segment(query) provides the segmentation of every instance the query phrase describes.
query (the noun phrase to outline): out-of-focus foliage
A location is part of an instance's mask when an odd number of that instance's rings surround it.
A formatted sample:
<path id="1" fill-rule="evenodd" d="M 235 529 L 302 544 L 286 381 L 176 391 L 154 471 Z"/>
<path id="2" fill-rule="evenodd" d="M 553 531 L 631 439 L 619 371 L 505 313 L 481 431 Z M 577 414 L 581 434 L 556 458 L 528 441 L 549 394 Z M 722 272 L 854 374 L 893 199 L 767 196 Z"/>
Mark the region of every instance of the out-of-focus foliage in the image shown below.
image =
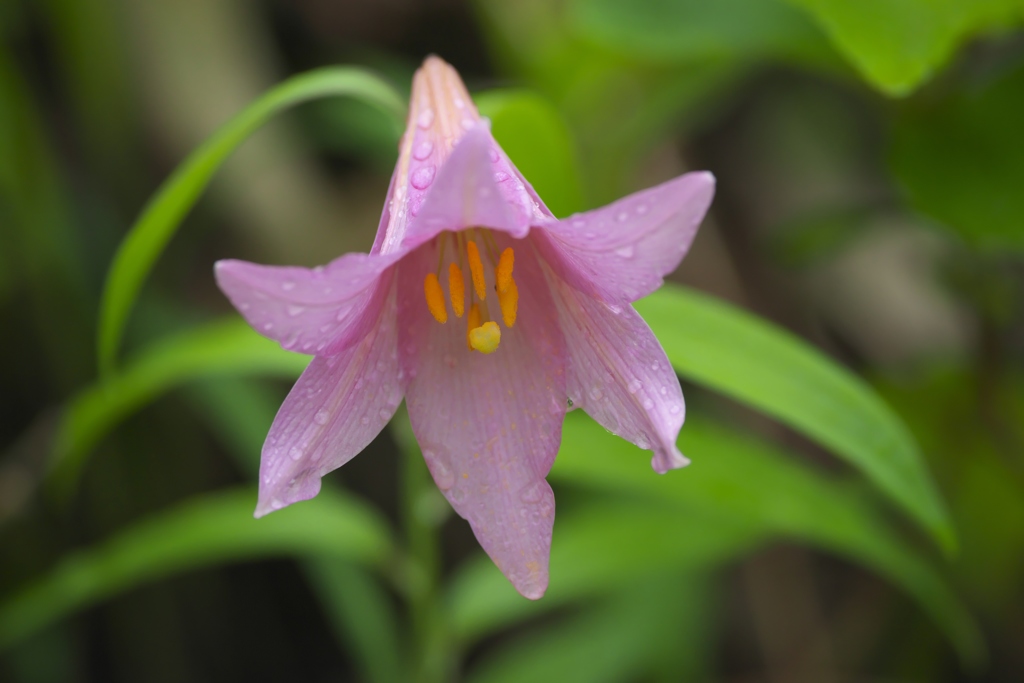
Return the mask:
<path id="1" fill-rule="evenodd" d="M 24 683 L 101 680 L 634 681 L 910 679 L 1020 681 L 1024 604 L 1024 207 L 1023 203 L 1024 5 L 1018 0 L 478 0 L 435 4 L 18 0 L 0 4 L 0 432 L 0 679 Z M 224 256 L 315 265 L 336 257 L 340 244 L 368 246 L 387 187 L 409 75 L 431 50 L 459 67 L 500 142 L 555 215 L 568 215 L 697 167 L 718 175 L 716 203 L 675 283 L 637 304 L 684 380 L 689 414 L 679 441 L 692 467 L 656 477 L 641 452 L 577 413 L 569 414 L 551 480 L 559 500 L 548 594 L 536 603 L 518 597 L 435 490 L 404 416 L 344 470 L 327 478 L 320 497 L 257 521 L 251 519 L 260 448 L 287 386 L 307 362 L 222 316 L 228 309 L 212 283 L 211 263 Z M 295 115 L 276 115 L 311 98 Z"/>

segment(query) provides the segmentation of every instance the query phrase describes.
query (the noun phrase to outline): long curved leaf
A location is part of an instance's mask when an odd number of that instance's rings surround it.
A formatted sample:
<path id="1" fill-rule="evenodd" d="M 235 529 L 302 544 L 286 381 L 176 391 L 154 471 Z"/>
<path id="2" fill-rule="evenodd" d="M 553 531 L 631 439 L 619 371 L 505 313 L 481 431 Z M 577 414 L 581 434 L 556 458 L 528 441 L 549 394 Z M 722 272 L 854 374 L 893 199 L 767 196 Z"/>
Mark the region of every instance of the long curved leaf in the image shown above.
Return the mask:
<path id="1" fill-rule="evenodd" d="M 162 340 L 143 352 L 125 368 L 81 392 L 68 404 L 56 436 L 52 457 L 53 466 L 61 470 L 61 476 L 72 480 L 91 450 L 118 422 L 168 390 L 195 378 L 211 375 L 263 375 L 287 377 L 297 377 L 309 361 L 309 356 L 284 351 L 274 342 L 259 336 L 240 319 L 230 319 L 212 323 Z"/>
<path id="2" fill-rule="evenodd" d="M 97 547 L 68 556 L 53 571 L 0 604 L 0 650 L 11 646 L 43 627 L 75 611 L 143 583 L 199 567 L 266 556 L 295 555 L 342 558 L 380 564 L 391 556 L 392 546 L 386 524 L 370 508 L 351 498 L 326 489 L 315 499 L 255 521 L 252 516 L 257 492 L 246 489 L 201 496 L 138 524 Z"/>
<path id="3" fill-rule="evenodd" d="M 226 124 L 187 158 L 161 187 L 146 206 L 118 249 L 108 275 L 100 306 L 97 346 L 100 374 L 107 375 L 113 371 L 126 322 L 144 280 L 181 221 L 197 200 L 219 167 L 234 150 L 273 115 L 298 104 L 322 97 L 341 95 L 357 97 L 377 106 L 401 120 L 404 116 L 405 104 L 393 88 L 372 73 L 356 68 L 331 67 L 317 70 L 293 77 L 266 93 Z"/>
<path id="4" fill-rule="evenodd" d="M 673 501 L 683 512 L 674 534 L 690 534 L 684 522 L 693 511 L 758 530 L 763 534 L 780 535 L 808 542 L 848 558 L 881 574 L 915 598 L 949 637 L 967 666 L 975 666 L 984 659 L 984 644 L 972 618 L 930 563 L 885 525 L 864 499 L 842 483 L 827 478 L 757 441 L 691 416 L 684 427 L 680 446 L 694 461 L 688 469 L 661 477 L 652 474 L 645 454 L 623 440 L 612 436 L 592 421 L 576 414 L 568 416 L 563 431 L 563 443 L 551 475 L 552 480 L 590 485 L 613 491 L 635 493 L 647 500 Z"/>
<path id="5" fill-rule="evenodd" d="M 867 384 L 802 341 L 756 317 L 711 297 L 674 285 L 667 285 L 635 305 L 658 337 L 676 370 L 683 376 L 746 403 L 783 422 L 826 447 L 866 474 L 869 479 L 927 529 L 945 551 L 952 553 L 956 546 L 954 531 L 917 446 L 904 424 Z"/>

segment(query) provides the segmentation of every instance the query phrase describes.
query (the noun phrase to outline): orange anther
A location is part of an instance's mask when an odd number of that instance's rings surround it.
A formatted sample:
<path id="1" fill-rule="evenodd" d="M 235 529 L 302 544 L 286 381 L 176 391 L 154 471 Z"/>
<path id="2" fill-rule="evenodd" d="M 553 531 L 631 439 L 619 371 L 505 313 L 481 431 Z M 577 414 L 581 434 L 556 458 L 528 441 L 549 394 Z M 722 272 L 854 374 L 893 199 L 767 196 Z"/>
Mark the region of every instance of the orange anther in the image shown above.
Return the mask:
<path id="1" fill-rule="evenodd" d="M 460 318 L 463 316 L 465 304 L 465 290 L 463 274 L 457 263 L 452 262 L 449 268 L 449 291 L 450 299 L 455 315 Z"/>
<path id="2" fill-rule="evenodd" d="M 486 287 L 483 266 L 478 249 L 474 241 L 471 240 L 467 242 L 467 251 L 469 266 L 474 287 L 477 297 L 483 302 L 486 298 Z"/>
<path id="3" fill-rule="evenodd" d="M 425 278 L 424 283 L 424 289 L 426 301 L 429 309 L 434 318 L 440 323 L 444 324 L 447 320 L 447 312 L 444 299 L 444 294 L 439 282 L 436 274 L 432 273 L 428 273 Z"/>
<path id="4" fill-rule="evenodd" d="M 514 263 L 514 253 L 512 247 L 507 247 L 501 254 L 496 269 L 496 279 L 497 289 L 500 294 L 508 290 L 512 282 L 512 275 Z"/>
<path id="5" fill-rule="evenodd" d="M 516 321 L 519 295 L 517 286 L 515 281 L 510 275 L 508 286 L 503 292 L 499 286 L 498 297 L 503 319 L 506 327 L 511 328 Z"/>

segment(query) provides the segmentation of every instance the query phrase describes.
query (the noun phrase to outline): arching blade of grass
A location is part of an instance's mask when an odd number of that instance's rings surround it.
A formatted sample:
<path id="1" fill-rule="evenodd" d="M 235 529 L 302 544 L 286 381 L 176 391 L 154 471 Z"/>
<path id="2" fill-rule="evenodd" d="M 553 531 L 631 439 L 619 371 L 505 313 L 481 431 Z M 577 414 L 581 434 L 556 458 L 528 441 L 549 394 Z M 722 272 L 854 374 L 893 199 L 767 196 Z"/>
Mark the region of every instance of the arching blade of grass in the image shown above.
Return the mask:
<path id="1" fill-rule="evenodd" d="M 824 446 L 864 473 L 869 480 L 920 523 L 948 554 L 955 551 L 956 539 L 945 509 L 914 440 L 899 418 L 865 382 L 795 337 L 754 316 L 725 303 L 682 287 L 668 284 L 635 305 L 661 341 L 675 369 L 686 378 L 737 399 L 777 419 Z"/>
<path id="2" fill-rule="evenodd" d="M 301 103 L 319 98 L 341 95 L 355 97 L 377 106 L 400 123 L 405 113 L 405 103 L 392 87 L 370 72 L 356 68 L 331 67 L 317 70 L 293 77 L 266 93 L 225 125 L 190 155 L 163 184 L 147 205 L 120 245 L 109 271 L 100 305 L 97 345 L 98 363 L 102 375 L 107 376 L 113 371 L 127 319 L 145 279 L 182 220 L 195 203 L 223 162 L 244 140 L 275 114 Z"/>

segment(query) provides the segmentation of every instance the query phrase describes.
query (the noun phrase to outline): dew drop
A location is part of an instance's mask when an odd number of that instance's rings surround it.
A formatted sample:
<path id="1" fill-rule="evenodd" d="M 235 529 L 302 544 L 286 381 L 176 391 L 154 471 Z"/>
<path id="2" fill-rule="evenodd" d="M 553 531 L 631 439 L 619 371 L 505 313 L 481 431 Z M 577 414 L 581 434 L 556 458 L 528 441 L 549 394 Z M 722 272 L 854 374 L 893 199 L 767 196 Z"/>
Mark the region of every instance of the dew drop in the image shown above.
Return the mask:
<path id="1" fill-rule="evenodd" d="M 434 120 L 434 114 L 433 109 L 427 108 L 420 113 L 417 119 L 417 125 L 422 129 L 429 129 Z"/>
<path id="2" fill-rule="evenodd" d="M 289 450 L 289 456 L 294 460 L 299 460 L 303 455 L 304 451 L 299 447 L 295 446 Z"/>
<path id="3" fill-rule="evenodd" d="M 416 189 L 423 190 L 427 188 L 434 179 L 435 169 L 433 165 L 427 165 L 419 168 L 413 172 L 411 179 L 411 183 Z"/>
<path id="4" fill-rule="evenodd" d="M 636 394 L 643 386 L 641 382 L 637 379 L 633 379 L 628 385 L 628 389 L 631 394 Z"/>
<path id="5" fill-rule="evenodd" d="M 364 426 L 369 424 L 370 422 L 370 418 L 365 416 L 360 419 L 360 423 Z"/>
<path id="6" fill-rule="evenodd" d="M 602 391 L 597 387 L 593 387 L 589 392 L 590 398 L 595 401 L 599 401 L 603 396 Z"/>
<path id="7" fill-rule="evenodd" d="M 667 388 L 666 386 L 662 386 L 661 385 L 660 390 L 661 395 L 667 395 Z"/>
<path id="8" fill-rule="evenodd" d="M 639 215 L 643 215 L 647 213 L 648 209 L 647 205 L 645 204 L 639 204 L 635 209 L 637 214 Z"/>
<path id="9" fill-rule="evenodd" d="M 475 122 L 469 118 L 464 118 L 461 122 L 462 127 L 467 130 L 471 129 L 474 125 Z M 496 161 L 493 158 L 492 161 Z"/>
<path id="10" fill-rule="evenodd" d="M 545 497 L 545 484 L 540 481 L 535 481 L 522 489 L 520 493 L 520 499 L 523 503 L 530 504 L 536 504 L 541 502 Z"/>
<path id="11" fill-rule="evenodd" d="M 572 225 L 574 228 L 581 229 L 586 226 L 586 221 L 582 219 L 576 219 L 572 221 Z"/>
<path id="12" fill-rule="evenodd" d="M 617 220 L 620 222 L 624 222 L 629 218 L 629 214 L 625 211 L 622 211 L 617 214 Z"/>
<path id="13" fill-rule="evenodd" d="M 355 383 L 353 387 L 354 390 L 358 390 L 362 388 L 364 382 L 362 378 L 359 378 Z"/>
<path id="14" fill-rule="evenodd" d="M 634 249 L 633 245 L 625 245 L 615 250 L 616 255 L 622 258 L 628 259 L 633 257 L 634 253 Z"/>
<path id="15" fill-rule="evenodd" d="M 320 327 L 319 330 L 321 333 L 325 333 L 330 329 L 331 329 L 332 325 L 328 323 Z"/>
<path id="16" fill-rule="evenodd" d="M 427 449 L 423 454 L 438 488 L 444 491 L 450 490 L 455 482 L 454 473 L 445 461 L 437 456 L 434 451 Z"/>
<path id="17" fill-rule="evenodd" d="M 495 182 L 499 183 L 503 182 L 509 178 L 508 174 L 502 171 L 499 171 L 494 174 L 494 178 Z"/>
<path id="18" fill-rule="evenodd" d="M 643 405 L 645 409 L 650 410 L 654 407 L 654 402 L 650 399 L 648 398 L 643 401 Z"/>
<path id="19" fill-rule="evenodd" d="M 289 304 L 286 309 L 289 316 L 294 317 L 301 315 L 306 310 L 304 306 Z"/>
<path id="20" fill-rule="evenodd" d="M 658 362 L 652 362 L 651 367 L 652 371 L 657 371 L 660 367 Z"/>
<path id="21" fill-rule="evenodd" d="M 596 237 L 596 233 L 591 231 L 589 231 L 584 234 L 585 239 L 591 240 L 595 238 Z"/>
<path id="22" fill-rule="evenodd" d="M 273 324 L 268 322 L 263 325 L 263 330 L 268 332 L 272 330 L 274 326 Z"/>
<path id="23" fill-rule="evenodd" d="M 433 150 L 433 143 L 429 140 L 424 140 L 417 145 L 414 150 L 413 155 L 414 158 L 421 161 L 429 157 Z"/>
<path id="24" fill-rule="evenodd" d="M 464 100 L 460 97 L 455 97 L 453 101 L 456 108 L 459 109 L 464 109 L 466 105 Z"/>
<path id="25" fill-rule="evenodd" d="M 381 409 L 378 414 L 383 420 L 387 420 L 390 418 L 391 414 L 387 409 Z"/>
<path id="26" fill-rule="evenodd" d="M 281 286 L 282 290 L 286 291 L 290 291 L 294 289 L 297 284 L 293 281 L 290 280 L 282 282 Z"/>
<path id="27" fill-rule="evenodd" d="M 673 414 L 677 414 L 679 413 L 681 409 L 679 405 L 677 404 L 673 404 L 670 408 L 670 412 Z"/>
<path id="28" fill-rule="evenodd" d="M 314 422 L 320 425 L 326 425 L 329 419 L 329 413 L 325 410 L 320 410 L 315 414 L 314 418 Z"/>
<path id="29" fill-rule="evenodd" d="M 500 159 L 498 152 L 494 148 L 490 148 L 488 152 L 489 158 L 492 163 L 496 162 Z"/>

